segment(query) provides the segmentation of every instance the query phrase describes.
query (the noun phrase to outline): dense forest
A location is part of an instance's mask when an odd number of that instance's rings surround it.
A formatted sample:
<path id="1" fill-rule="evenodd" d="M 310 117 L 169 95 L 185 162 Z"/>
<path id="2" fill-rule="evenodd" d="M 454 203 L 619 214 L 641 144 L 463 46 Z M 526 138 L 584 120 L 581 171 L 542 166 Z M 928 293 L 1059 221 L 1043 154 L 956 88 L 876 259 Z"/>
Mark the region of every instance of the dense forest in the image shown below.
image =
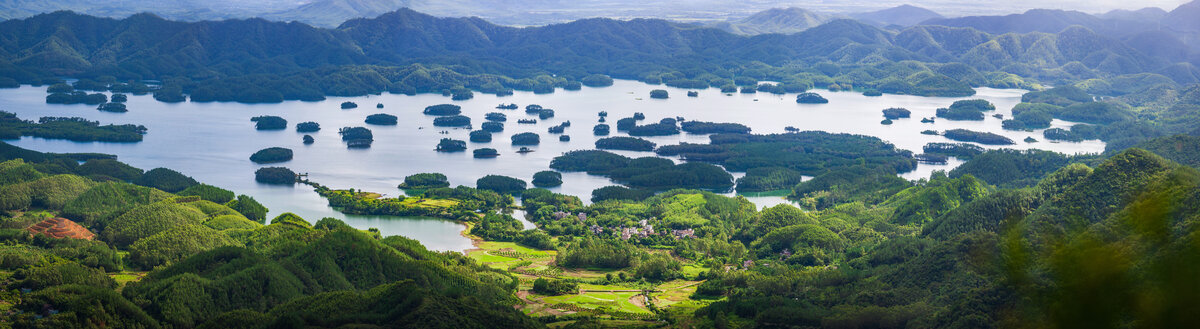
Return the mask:
<path id="1" fill-rule="evenodd" d="M 411 323 L 426 327 L 538 327 L 542 325 L 512 309 L 517 279 L 508 274 L 482 266 L 457 253 L 433 253 L 413 240 L 397 236 L 382 238 L 376 232 L 358 231 L 331 217 L 311 222 L 287 212 L 267 222 L 265 209 L 252 198 L 201 183 L 163 167 L 145 172 L 111 160 L 91 160 L 80 166 L 71 156 L 28 151 L 4 144 L 0 173 L 2 259 L 6 326 L 36 328 L 74 328 L 102 322 L 118 328 L 261 326 L 273 326 Z M 53 217 L 70 230 L 64 238 L 60 233 L 30 234 L 30 229 Z M 357 305 L 352 311 L 346 303 Z"/>

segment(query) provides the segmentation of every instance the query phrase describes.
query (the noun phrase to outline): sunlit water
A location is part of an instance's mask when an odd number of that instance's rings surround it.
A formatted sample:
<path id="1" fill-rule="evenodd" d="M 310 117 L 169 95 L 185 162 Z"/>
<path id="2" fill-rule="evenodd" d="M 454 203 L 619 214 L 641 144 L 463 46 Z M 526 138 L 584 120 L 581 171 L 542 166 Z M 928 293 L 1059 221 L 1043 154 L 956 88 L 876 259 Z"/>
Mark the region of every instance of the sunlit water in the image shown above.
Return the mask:
<path id="1" fill-rule="evenodd" d="M 965 98 L 951 98 L 890 95 L 868 98 L 856 92 L 821 92 L 831 103 L 815 105 L 795 103 L 795 94 L 723 94 L 715 89 L 701 90 L 699 97 L 685 97 L 686 90 L 618 80 L 614 86 L 540 95 L 522 91 L 506 98 L 477 93 L 475 99 L 453 102 L 441 95 L 427 94 L 412 96 L 386 94 L 360 97 L 333 97 L 321 102 L 291 101 L 277 104 L 199 103 L 161 103 L 148 96 L 129 96 L 127 114 L 96 111 L 94 106 L 45 104 L 45 86 L 0 90 L 0 110 L 17 113 L 23 119 L 34 120 L 43 116 L 76 116 L 107 123 L 145 124 L 150 130 L 141 143 L 85 143 L 25 137 L 10 143 L 43 152 L 93 152 L 119 155 L 120 160 L 140 168 L 166 167 L 178 170 L 203 182 L 253 196 L 271 209 L 271 216 L 289 210 L 311 221 L 324 217 L 337 217 L 358 228 L 376 227 L 385 235 L 402 235 L 415 238 L 433 250 L 462 250 L 470 248 L 470 241 L 460 235 L 461 224 L 437 219 L 343 215 L 332 209 L 307 186 L 281 187 L 255 183 L 253 173 L 259 166 L 247 158 L 258 149 L 277 146 L 294 149 L 295 159 L 281 165 L 309 175 L 311 180 L 333 188 L 356 188 L 395 196 L 403 193 L 396 188 L 406 175 L 423 172 L 446 173 L 452 184 L 473 186 L 476 179 L 492 173 L 529 180 L 536 171 L 547 170 L 552 158 L 566 151 L 595 148 L 592 128 L 597 122 L 599 111 L 607 111 L 614 136 L 625 135 L 615 130 L 615 122 L 636 112 L 646 113 L 647 123 L 678 116 L 687 120 L 742 123 L 752 128 L 754 133 L 783 133 L 787 126 L 810 130 L 872 135 L 919 154 L 927 142 L 952 142 L 944 137 L 919 134 L 923 129 L 944 130 L 959 128 L 997 133 L 1018 142 L 1014 149 L 1038 148 L 1071 154 L 1103 152 L 1104 144 L 1098 140 L 1075 143 L 1023 143 L 1026 136 L 1042 140 L 1041 131 L 1002 131 L 1000 119 L 989 116 L 983 121 L 938 120 L 932 124 L 919 122 L 922 117 L 933 117 L 936 109 Z M 473 159 L 469 151 L 443 154 L 432 150 L 441 138 L 468 140 L 468 129 L 432 127 L 434 117 L 421 114 L 425 106 L 444 103 L 459 104 L 478 130 L 486 112 L 504 112 L 508 117 L 504 132 L 495 134 L 491 143 L 469 143 L 469 149 L 492 147 L 502 152 L 498 158 Z M 588 200 L 593 189 L 612 184 L 607 178 L 579 173 L 563 173 L 564 185 L 550 190 Z M 375 141 L 370 149 L 348 149 L 337 134 L 338 127 L 365 126 L 373 130 Z M 980 88 L 976 96 L 994 103 L 1005 118 L 1025 91 Z M 533 153 L 517 154 L 508 137 L 519 132 L 537 132 L 543 140 Z M 256 131 L 250 117 L 275 114 L 288 120 L 290 129 L 279 131 Z M 537 104 L 556 110 L 556 117 L 533 124 L 517 124 L 517 119 L 537 117 L 523 113 L 527 104 Z M 707 143 L 708 135 L 685 134 L 646 138 L 662 146 L 682 142 Z M 312 120 L 322 125 L 314 144 L 304 146 L 294 124 Z M 891 126 L 880 125 L 882 108 L 901 107 L 912 110 L 912 118 L 896 120 Z M 946 165 L 921 164 L 916 171 L 901 175 L 909 179 L 925 178 L 935 170 L 949 170 L 962 162 L 953 159 Z M 366 115 L 385 112 L 400 117 L 397 126 L 373 126 L 362 123 Z M 760 207 L 788 202 L 778 193 L 747 195 Z M 565 132 L 572 141 L 563 143 L 546 129 L 567 120 L 573 123 Z M 651 89 L 667 89 L 671 99 L 661 100 L 647 97 Z M 495 110 L 499 103 L 517 103 L 519 110 Z M 339 109 L 343 101 L 355 101 L 360 107 L 348 110 Z M 650 152 L 616 151 L 630 157 L 654 155 Z M 1070 122 L 1054 121 L 1054 127 L 1070 127 Z M 375 109 L 377 102 L 385 105 L 385 109 Z"/>

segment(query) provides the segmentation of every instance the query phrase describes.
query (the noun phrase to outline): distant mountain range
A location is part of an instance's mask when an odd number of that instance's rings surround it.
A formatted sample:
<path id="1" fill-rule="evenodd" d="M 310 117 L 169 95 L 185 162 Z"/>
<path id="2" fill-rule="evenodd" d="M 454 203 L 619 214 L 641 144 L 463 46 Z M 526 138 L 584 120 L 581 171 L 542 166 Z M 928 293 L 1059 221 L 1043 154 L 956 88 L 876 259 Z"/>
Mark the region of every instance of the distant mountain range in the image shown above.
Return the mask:
<path id="1" fill-rule="evenodd" d="M 1024 13 L 1000 16 L 973 16 L 953 18 L 930 19 L 919 24 L 926 25 L 935 25 L 955 27 L 967 27 L 993 34 L 1043 32 L 1048 33 L 1056 33 L 1074 26 L 1081 26 L 1102 34 L 1125 39 L 1137 39 L 1139 35 L 1160 38 L 1165 33 L 1182 42 L 1193 50 L 1200 50 L 1200 1 L 1193 1 L 1168 12 L 1155 8 L 1148 8 L 1135 11 L 1113 11 L 1098 16 L 1076 11 L 1038 9 L 1030 10 Z"/>
<path id="2" fill-rule="evenodd" d="M 970 26 L 993 33 L 1059 30 L 1077 23 L 1099 31 L 1095 20 L 1126 22 L 1153 22 L 1183 26 L 1189 30 L 1200 29 L 1200 22 L 1188 20 L 1200 6 L 1195 3 L 1182 6 L 1169 13 L 1164 9 L 1118 10 L 1098 15 L 1057 10 L 1037 10 L 1015 15 L 947 18 L 929 9 L 908 5 L 867 12 L 855 12 L 853 7 L 838 7 L 828 3 L 817 3 L 808 8 L 770 8 L 776 1 L 758 0 L 739 2 L 723 0 L 691 0 L 682 2 L 667 0 L 534 0 L 519 1 L 501 0 L 262 0 L 248 1 L 226 0 L 0 0 L 0 19 L 28 17 L 36 14 L 64 10 L 104 17 L 123 18 L 137 13 L 148 12 L 171 20 L 194 21 L 257 17 L 275 21 L 297 21 L 320 27 L 335 27 L 345 21 L 356 18 L 372 18 L 404 7 L 438 16 L 451 17 L 480 17 L 501 25 L 526 26 L 569 22 L 583 18 L 602 17 L 621 19 L 644 18 L 659 18 L 716 27 L 736 34 L 793 33 L 840 18 L 852 18 L 880 27 L 902 28 L 925 22 L 955 26 Z M 1123 29 L 1125 25 L 1114 25 L 1108 29 Z"/>
<path id="3" fill-rule="evenodd" d="M 791 7 L 789 8 L 775 8 L 756 13 L 748 17 L 731 21 L 714 23 L 709 25 L 735 34 L 752 35 L 771 33 L 777 33 L 788 34 L 800 32 L 832 21 L 835 17 L 815 13 L 801 8 Z"/>
<path id="4" fill-rule="evenodd" d="M 318 0 L 306 3 L 296 8 L 260 15 L 264 19 L 279 21 L 298 21 L 320 26 L 336 26 L 349 19 L 364 17 L 374 17 L 402 8 L 412 7 L 412 1 L 408 0 Z"/>
<path id="5" fill-rule="evenodd" d="M 717 70 L 724 63 L 747 63 L 753 61 L 774 65 L 815 58 L 853 66 L 881 61 L 962 62 L 980 71 L 1000 71 L 1034 74 L 1043 70 L 1074 76 L 1159 72 L 1188 84 L 1199 75 L 1200 59 L 1169 32 L 1145 33 L 1145 37 L 1122 40 L 1082 27 L 1071 27 L 1057 33 L 991 33 L 968 27 L 920 25 L 893 32 L 849 19 L 834 20 L 799 33 L 740 36 L 713 29 L 655 19 L 618 20 L 592 19 L 532 28 L 498 26 L 480 18 L 441 18 L 404 9 L 368 19 L 349 20 L 335 29 L 316 28 L 302 24 L 277 23 L 260 19 L 213 21 L 191 23 L 166 20 L 146 13 L 118 20 L 62 12 L 0 22 L 0 72 L 47 71 L 60 75 L 103 74 L 157 78 L 172 76 L 211 77 L 312 69 L 332 65 L 407 65 L 413 63 L 464 65 L 475 70 L 521 77 L 540 72 L 583 74 L 598 73 L 633 79 L 647 72 L 674 69 L 671 65 L 700 65 Z M 1185 65 L 1167 69 L 1178 62 Z"/>
<path id="6" fill-rule="evenodd" d="M 933 11 L 923 8 L 910 5 L 902 5 L 900 6 L 877 11 L 854 14 L 849 16 L 866 22 L 873 23 L 882 26 L 898 26 L 903 27 L 912 26 L 928 20 L 943 18 L 943 16 Z"/>

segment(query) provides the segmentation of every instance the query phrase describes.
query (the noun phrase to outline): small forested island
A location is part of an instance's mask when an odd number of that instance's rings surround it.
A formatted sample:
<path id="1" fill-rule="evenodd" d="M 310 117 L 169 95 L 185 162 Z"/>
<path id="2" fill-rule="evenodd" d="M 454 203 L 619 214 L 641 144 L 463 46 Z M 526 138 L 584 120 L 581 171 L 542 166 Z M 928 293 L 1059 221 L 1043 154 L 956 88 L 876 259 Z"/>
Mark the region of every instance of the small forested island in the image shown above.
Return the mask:
<path id="1" fill-rule="evenodd" d="M 709 134 L 722 133 L 747 134 L 751 132 L 751 128 L 742 124 L 736 123 L 720 123 L 697 121 L 685 121 L 680 124 L 681 130 L 693 134 Z"/>
<path id="2" fill-rule="evenodd" d="M 675 135 L 680 133 L 679 127 L 674 122 L 666 123 L 658 123 L 643 125 L 636 125 L 627 129 L 628 134 L 631 136 L 660 136 Z"/>
<path id="3" fill-rule="evenodd" d="M 119 93 L 115 93 L 111 95 L 111 97 L 110 102 L 115 103 L 123 103 L 127 102 L 128 98 L 129 97 L 125 94 Z"/>
<path id="4" fill-rule="evenodd" d="M 117 102 L 108 103 L 100 104 L 97 109 L 104 112 L 123 113 L 128 112 L 126 104 Z"/>
<path id="5" fill-rule="evenodd" d="M 472 142 L 483 143 L 492 142 L 492 132 L 485 130 L 478 130 L 469 132 L 469 140 Z"/>
<path id="6" fill-rule="evenodd" d="M 555 111 L 551 109 L 542 109 L 537 112 L 539 119 L 543 120 L 551 118 L 555 116 Z"/>
<path id="7" fill-rule="evenodd" d="M 541 105 L 535 104 L 530 104 L 525 107 L 525 112 L 528 114 L 536 114 L 540 112 L 540 111 L 544 109 Z"/>
<path id="8" fill-rule="evenodd" d="M 421 173 L 417 174 L 411 175 L 405 177 L 403 182 L 397 188 L 408 190 L 420 190 L 436 188 L 442 188 L 449 187 L 450 183 L 445 175 L 440 173 Z"/>
<path id="9" fill-rule="evenodd" d="M 50 139 L 62 139 L 79 142 L 140 142 L 148 131 L 146 127 L 139 125 L 126 124 L 122 125 L 102 125 L 97 121 L 90 121 L 83 118 L 42 117 L 36 122 L 22 120 L 13 113 L 0 111 L 0 139 L 16 139 L 22 136 L 29 136 Z"/>
<path id="10" fill-rule="evenodd" d="M 744 86 L 740 88 L 739 92 L 742 94 L 756 94 L 758 90 L 757 91 L 757 87 L 751 86 Z"/>
<path id="11" fill-rule="evenodd" d="M 291 149 L 280 147 L 270 147 L 258 151 L 249 157 L 251 161 L 258 164 L 266 164 L 284 162 L 289 161 L 293 159 L 293 152 Z"/>
<path id="12" fill-rule="evenodd" d="M 489 121 L 501 122 L 505 122 L 507 120 L 507 116 L 503 113 L 495 112 L 490 112 L 485 115 L 485 119 Z"/>
<path id="13" fill-rule="evenodd" d="M 384 107 L 385 106 L 381 103 L 377 103 L 376 108 L 379 109 L 383 109 Z"/>
<path id="14" fill-rule="evenodd" d="M 582 78 L 580 81 L 582 84 L 591 87 L 603 87 L 612 86 L 614 82 L 612 78 L 606 75 L 598 74 L 592 74 Z"/>
<path id="15" fill-rule="evenodd" d="M 569 142 L 571 139 L 569 135 L 562 135 L 557 139 L 562 142 Z"/>
<path id="16" fill-rule="evenodd" d="M 888 119 L 886 118 L 880 122 L 883 125 L 890 125 L 894 123 L 891 119 Z"/>
<path id="17" fill-rule="evenodd" d="M 962 100 L 954 102 L 949 108 L 940 108 L 936 110 L 936 116 L 940 118 L 945 118 L 949 120 L 971 120 L 978 121 L 984 119 L 984 112 L 995 110 L 995 106 L 986 100 L 978 99 L 973 100 Z"/>
<path id="18" fill-rule="evenodd" d="M 513 104 L 509 103 L 511 104 L 501 104 L 495 107 L 498 109 L 511 110 L 513 110 L 520 108 L 517 104 Z"/>
<path id="19" fill-rule="evenodd" d="M 320 130 L 320 126 L 318 122 L 307 121 L 309 122 L 304 122 L 296 124 L 296 132 L 301 133 L 307 133 L 316 132 Z"/>
<path id="20" fill-rule="evenodd" d="M 287 120 L 277 116 L 257 116 L 250 119 L 250 121 L 255 122 L 255 126 L 256 130 L 281 130 L 287 128 Z"/>
<path id="21" fill-rule="evenodd" d="M 538 145 L 540 142 L 540 137 L 538 134 L 530 132 L 521 133 L 510 136 L 512 144 L 510 145 L 519 146 L 523 146 Z"/>
<path id="22" fill-rule="evenodd" d="M 316 141 L 315 140 L 311 135 L 304 135 L 302 138 L 302 143 L 306 145 L 312 144 Z"/>
<path id="23" fill-rule="evenodd" d="M 296 184 L 296 173 L 289 169 L 284 167 L 263 167 L 255 171 L 255 180 L 258 182 L 267 184 L 288 185 Z"/>
<path id="24" fill-rule="evenodd" d="M 353 109 L 358 107 L 358 106 L 355 102 L 347 101 L 342 103 L 341 102 L 340 108 L 343 109 Z"/>
<path id="25" fill-rule="evenodd" d="M 434 126 L 449 127 L 467 127 L 471 126 L 471 120 L 469 117 L 461 115 L 453 115 L 449 116 L 445 116 L 439 117 L 434 119 L 433 124 Z"/>
<path id="26" fill-rule="evenodd" d="M 457 140 L 449 138 L 442 138 L 436 146 L 435 150 L 439 152 L 455 152 L 464 151 L 467 149 L 465 141 Z"/>
<path id="27" fill-rule="evenodd" d="M 688 97 L 697 97 L 699 96 L 699 92 L 697 91 L 688 91 L 687 94 Z"/>
<path id="28" fill-rule="evenodd" d="M 382 113 L 377 114 L 373 114 L 366 117 L 365 122 L 366 124 L 381 125 L 396 125 L 398 121 L 398 117 L 394 115 Z"/>
<path id="29" fill-rule="evenodd" d="M 481 130 L 495 133 L 498 132 L 502 132 L 504 129 L 504 123 L 500 122 L 485 122 L 481 124 Z"/>
<path id="30" fill-rule="evenodd" d="M 657 144 L 644 139 L 633 137 L 609 137 L 600 139 L 595 142 L 595 148 L 600 149 L 629 150 L 630 151 L 653 151 Z"/>
<path id="31" fill-rule="evenodd" d="M 537 172 L 533 175 L 532 184 L 536 187 L 544 188 L 549 187 L 555 187 L 559 186 L 563 184 L 562 177 L 561 173 L 555 171 L 549 170 Z"/>
<path id="32" fill-rule="evenodd" d="M 488 175 L 480 178 L 476 181 L 476 188 L 482 190 L 493 191 L 504 195 L 511 194 L 521 194 L 526 188 L 527 184 L 525 181 L 511 177 L 499 175 Z"/>
<path id="33" fill-rule="evenodd" d="M 369 147 L 373 142 L 373 136 L 372 131 L 364 127 L 344 127 L 339 130 L 339 134 L 348 147 L 355 148 L 360 148 Z"/>
<path id="34" fill-rule="evenodd" d="M 570 125 L 569 121 L 561 123 L 559 125 L 553 126 L 548 128 L 548 133 L 555 134 L 560 134 L 564 133 L 565 129 L 570 126 Z"/>
<path id="35" fill-rule="evenodd" d="M 1016 143 L 1006 137 L 992 133 L 984 132 L 980 132 L 963 129 L 951 129 L 942 133 L 942 136 L 957 141 L 974 142 L 987 145 L 1012 145 Z"/>
<path id="36" fill-rule="evenodd" d="M 432 105 L 427 107 L 422 112 L 427 115 L 444 116 L 458 115 L 461 114 L 461 106 L 450 104 L 440 104 L 436 105 Z"/>
<path id="37" fill-rule="evenodd" d="M 665 90 L 660 89 L 651 90 L 649 95 L 651 98 L 658 99 L 665 99 L 669 98 L 669 93 Z"/>
<path id="38" fill-rule="evenodd" d="M 903 108 L 890 108 L 882 110 L 883 116 L 887 119 L 894 120 L 904 118 L 909 118 L 911 114 L 910 110 Z"/>
<path id="39" fill-rule="evenodd" d="M 610 134 L 610 126 L 606 124 L 600 123 L 602 124 L 598 124 L 593 127 L 593 134 L 597 136 L 606 136 Z"/>
<path id="40" fill-rule="evenodd" d="M 797 97 L 796 102 L 802 104 L 823 104 L 830 102 L 825 98 L 819 94 L 810 92 L 800 93 Z"/>
<path id="41" fill-rule="evenodd" d="M 518 124 L 536 124 L 538 120 L 534 119 L 520 119 L 516 122 L 518 122 Z"/>
<path id="42" fill-rule="evenodd" d="M 76 91 L 72 92 L 56 92 L 46 96 L 46 104 L 75 104 L 98 105 L 102 104 L 108 101 L 108 97 L 104 94 L 98 93 L 89 94 L 81 91 Z"/>
<path id="43" fill-rule="evenodd" d="M 500 154 L 496 149 L 492 148 L 480 148 L 472 151 L 474 158 L 491 158 L 498 157 Z"/>

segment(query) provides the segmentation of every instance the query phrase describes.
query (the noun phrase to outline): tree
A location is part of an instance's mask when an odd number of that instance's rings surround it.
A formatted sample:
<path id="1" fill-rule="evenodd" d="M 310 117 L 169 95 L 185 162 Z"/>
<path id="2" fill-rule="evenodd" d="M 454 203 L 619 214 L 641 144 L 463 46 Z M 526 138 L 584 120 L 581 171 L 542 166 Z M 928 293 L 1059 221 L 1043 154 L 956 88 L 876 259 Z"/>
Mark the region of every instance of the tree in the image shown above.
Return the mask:
<path id="1" fill-rule="evenodd" d="M 251 122 L 255 122 L 255 126 L 257 130 L 279 130 L 286 129 L 287 125 L 287 120 L 277 116 L 258 116 L 251 118 Z"/>
<path id="2" fill-rule="evenodd" d="M 285 162 L 293 159 L 293 152 L 291 149 L 279 147 L 270 147 L 258 151 L 250 156 L 250 160 L 258 164 L 265 164 Z"/>
<path id="3" fill-rule="evenodd" d="M 258 169 L 255 173 L 255 180 L 260 183 L 282 185 L 293 185 L 296 181 L 296 173 L 289 169 L 284 167 L 266 167 Z"/>
<path id="4" fill-rule="evenodd" d="M 366 117 L 365 123 L 369 124 L 380 125 L 396 125 L 398 120 L 396 116 L 388 114 L 382 113 L 377 114 L 373 114 Z"/>
<path id="5" fill-rule="evenodd" d="M 519 179 L 498 175 L 487 175 L 477 180 L 476 184 L 478 189 L 488 190 L 503 194 L 517 194 L 526 189 L 527 183 Z"/>
<path id="6" fill-rule="evenodd" d="M 578 293 L 578 283 L 572 281 L 549 278 L 539 278 L 533 281 L 532 291 L 539 294 L 554 296 Z"/>
<path id="7" fill-rule="evenodd" d="M 511 136 L 512 145 L 516 146 L 523 145 L 538 145 L 540 142 L 540 137 L 538 134 L 530 132 L 525 132 Z"/>
<path id="8" fill-rule="evenodd" d="M 418 174 L 410 175 L 405 177 L 404 182 L 399 185 L 399 189 L 424 189 L 448 187 L 451 186 L 446 176 L 439 173 L 420 173 Z"/>
<path id="9" fill-rule="evenodd" d="M 555 171 L 541 171 L 534 174 L 532 184 L 537 187 L 553 187 L 562 185 L 562 175 Z"/>

